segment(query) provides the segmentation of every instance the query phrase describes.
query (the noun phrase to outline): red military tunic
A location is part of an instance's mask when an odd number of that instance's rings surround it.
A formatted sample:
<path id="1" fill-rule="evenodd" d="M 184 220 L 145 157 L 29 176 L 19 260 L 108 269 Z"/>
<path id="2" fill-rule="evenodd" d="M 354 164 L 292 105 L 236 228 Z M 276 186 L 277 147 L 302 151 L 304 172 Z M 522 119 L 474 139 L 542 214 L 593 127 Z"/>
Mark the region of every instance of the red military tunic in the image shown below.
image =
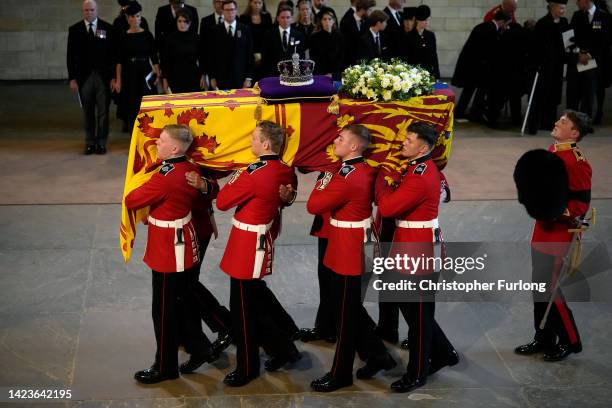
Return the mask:
<path id="1" fill-rule="evenodd" d="M 376 198 L 379 211 L 384 218 L 391 217 L 401 221 L 423 222 L 437 220 L 440 199 L 441 179 L 439 171 L 431 158 L 431 154 L 424 156 L 409 162 L 408 167 L 399 185 L 395 190 L 384 180 L 383 173 L 378 177 L 376 185 Z M 430 227 L 424 228 L 408 228 L 396 227 L 393 238 L 393 243 L 417 243 L 405 248 L 401 248 L 394 245 L 389 256 L 393 257 L 397 253 L 409 252 L 409 255 L 416 256 L 423 254 L 427 256 L 433 256 L 434 229 Z M 432 272 L 421 270 L 415 273 Z"/>
<path id="2" fill-rule="evenodd" d="M 139 209 L 150 205 L 149 216 L 161 221 L 173 221 L 181 219 L 189 215 L 194 207 L 204 205 L 202 195 L 199 191 L 188 185 L 185 176 L 187 172 L 194 171 L 199 172 L 198 166 L 188 161 L 184 156 L 165 160 L 159 170 L 146 183 L 129 193 L 125 198 L 125 206 L 130 209 Z M 177 260 L 175 256 L 175 243 L 177 239 L 177 229 L 157 226 L 149 222 L 147 244 L 143 261 L 153 270 L 157 272 L 177 272 Z M 192 219 L 183 226 L 181 239 L 184 243 L 184 270 L 188 269 L 199 262 L 198 240 Z"/>
<path id="3" fill-rule="evenodd" d="M 592 168 L 575 142 L 551 144 L 549 150 L 561 158 L 567 171 L 569 186 L 569 198 L 565 218 L 572 220 L 576 217 L 585 215 L 590 205 Z M 568 232 L 570 225 L 564 221 L 536 221 L 532 237 L 532 245 L 541 252 L 553 255 L 563 255 L 567 246 L 563 246 L 548 244 L 536 245 L 540 243 L 564 243 L 572 241 L 573 233 Z"/>
<path id="4" fill-rule="evenodd" d="M 220 210 L 225 211 L 237 206 L 234 218 L 237 222 L 253 225 L 264 225 L 273 223 L 270 230 L 267 234 L 266 251 L 262 269 L 265 270 L 270 257 L 270 245 L 277 236 L 280 219 L 279 210 L 282 204 L 279 193 L 279 186 L 290 184 L 297 190 L 297 179 L 292 169 L 280 160 L 277 155 L 265 155 L 260 157 L 258 162 L 250 164 L 245 171 L 236 171 L 232 176 L 229 182 L 222 188 L 217 197 L 217 206 Z M 266 272 L 254 273 L 254 267 L 256 255 L 257 232 L 239 229 L 234 225 L 231 230 L 227 245 L 220 266 L 223 271 L 232 277 L 238 279 L 251 279 L 262 278 Z"/>
<path id="5" fill-rule="evenodd" d="M 339 221 L 358 222 L 371 218 L 373 196 L 373 187 L 377 171 L 364 162 L 363 157 L 357 157 L 344 162 L 340 170 L 335 174 L 328 173 L 322 179 L 318 180 L 307 204 L 307 209 L 311 214 L 320 215 L 330 213 L 332 218 Z M 364 268 L 363 257 L 364 228 L 341 228 L 330 224 L 328 235 L 328 245 L 323 264 L 338 274 L 352 276 L 361 275 Z"/>

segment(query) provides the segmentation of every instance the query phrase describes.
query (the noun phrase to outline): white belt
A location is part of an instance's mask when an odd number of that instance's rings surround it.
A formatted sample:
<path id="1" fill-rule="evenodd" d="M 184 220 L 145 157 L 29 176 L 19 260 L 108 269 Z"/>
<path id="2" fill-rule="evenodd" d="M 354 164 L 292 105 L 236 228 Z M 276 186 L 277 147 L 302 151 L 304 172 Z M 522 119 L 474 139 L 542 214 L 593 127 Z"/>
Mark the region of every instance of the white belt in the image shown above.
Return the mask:
<path id="1" fill-rule="evenodd" d="M 241 222 L 232 217 L 232 225 L 241 230 L 257 233 L 255 247 L 256 250 L 253 271 L 253 278 L 257 279 L 261 276 L 261 272 L 265 255 L 265 237 L 272 225 L 273 221 L 267 224 L 249 224 Z"/>
<path id="2" fill-rule="evenodd" d="M 153 225 L 164 228 L 181 228 L 185 225 L 191 221 L 192 217 L 191 211 L 184 218 L 171 221 L 160 220 L 156 219 L 149 215 L 148 218 L 148 222 Z"/>
<path id="3" fill-rule="evenodd" d="M 401 220 L 395 219 L 395 226 L 402 228 L 413 229 L 430 228 L 435 229 L 439 228 L 439 223 L 437 218 L 432 220 L 426 221 L 411 221 Z"/>
<path id="4" fill-rule="evenodd" d="M 372 221 L 371 217 L 360 221 L 343 221 L 334 219 L 330 217 L 330 224 L 335 227 L 342 228 L 350 229 L 355 228 L 355 229 L 360 228 L 364 230 L 364 238 L 363 242 L 372 242 Z"/>
<path id="5" fill-rule="evenodd" d="M 175 229 L 174 238 L 175 259 L 176 265 L 176 272 L 183 272 L 185 268 L 184 267 L 185 250 L 183 226 L 188 224 L 191 221 L 192 215 L 190 211 L 184 218 L 171 221 L 159 220 L 149 215 L 148 220 L 149 223 L 158 227 L 165 228 L 171 228 Z"/>

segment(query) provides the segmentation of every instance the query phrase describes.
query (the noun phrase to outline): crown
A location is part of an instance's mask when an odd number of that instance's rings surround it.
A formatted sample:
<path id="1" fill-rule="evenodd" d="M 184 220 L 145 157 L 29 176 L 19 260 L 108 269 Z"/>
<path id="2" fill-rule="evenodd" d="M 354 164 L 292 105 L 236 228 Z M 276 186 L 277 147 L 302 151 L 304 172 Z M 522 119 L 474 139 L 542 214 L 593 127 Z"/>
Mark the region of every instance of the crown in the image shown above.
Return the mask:
<path id="1" fill-rule="evenodd" d="M 291 60 L 285 60 L 281 61 L 276 65 L 280 74 L 280 84 L 286 86 L 300 86 L 309 85 L 314 82 L 313 75 L 315 64 L 315 62 L 311 60 L 301 60 L 298 53 L 296 51 L 292 56 Z"/>

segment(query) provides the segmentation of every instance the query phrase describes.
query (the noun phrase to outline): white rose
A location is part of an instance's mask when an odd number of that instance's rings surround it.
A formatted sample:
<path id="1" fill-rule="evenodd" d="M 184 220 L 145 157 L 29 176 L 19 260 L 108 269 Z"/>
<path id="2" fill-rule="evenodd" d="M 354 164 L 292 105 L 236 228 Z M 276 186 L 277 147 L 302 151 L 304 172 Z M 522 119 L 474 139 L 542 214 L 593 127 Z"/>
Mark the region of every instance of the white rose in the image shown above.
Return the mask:
<path id="1" fill-rule="evenodd" d="M 383 92 L 383 98 L 386 102 L 387 101 L 391 100 L 392 96 L 392 92 L 388 90 Z"/>

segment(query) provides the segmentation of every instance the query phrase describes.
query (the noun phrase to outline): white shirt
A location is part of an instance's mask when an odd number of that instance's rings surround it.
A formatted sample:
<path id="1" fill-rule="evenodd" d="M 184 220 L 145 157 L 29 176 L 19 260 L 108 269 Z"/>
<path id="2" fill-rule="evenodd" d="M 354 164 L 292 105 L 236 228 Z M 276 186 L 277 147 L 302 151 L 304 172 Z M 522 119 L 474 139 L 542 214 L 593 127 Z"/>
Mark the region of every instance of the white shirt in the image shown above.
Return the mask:
<path id="1" fill-rule="evenodd" d="M 216 12 L 214 13 L 215 19 L 215 24 L 219 24 L 219 20 L 221 17 L 222 22 L 224 22 L 225 21 L 223 17 L 223 15 L 217 14 Z"/>
<path id="2" fill-rule="evenodd" d="M 398 25 L 402 25 L 400 23 L 399 15 L 398 17 L 398 11 L 388 6 L 385 8 L 388 9 L 391 15 L 395 20 L 398 24 Z"/>
<path id="3" fill-rule="evenodd" d="M 596 7 L 595 4 L 592 4 L 591 8 L 588 11 L 588 17 L 589 23 L 592 23 L 595 11 L 596 11 Z"/>
<path id="4" fill-rule="evenodd" d="M 235 36 L 236 32 L 236 20 L 234 20 L 231 24 L 227 23 L 228 22 L 224 20 L 225 30 L 227 33 L 229 27 L 231 26 L 232 30 L 232 35 Z"/>
<path id="5" fill-rule="evenodd" d="M 84 20 L 86 31 L 86 32 L 90 32 L 89 31 L 90 24 L 92 24 L 91 27 L 93 31 L 94 35 L 95 35 L 97 28 L 97 26 L 98 18 L 97 18 L 90 23 L 89 22 L 85 20 Z"/>
<path id="6" fill-rule="evenodd" d="M 356 11 L 353 15 L 356 22 L 357 28 L 360 29 L 361 29 L 361 24 L 363 24 L 365 23 L 364 19 L 363 19 L 357 15 Z"/>
<path id="7" fill-rule="evenodd" d="M 280 34 L 281 43 L 282 45 L 283 37 L 283 32 L 286 31 L 287 33 L 287 42 L 289 46 L 290 44 L 290 32 L 291 28 L 289 25 L 289 27 L 285 29 L 278 25 Z"/>

